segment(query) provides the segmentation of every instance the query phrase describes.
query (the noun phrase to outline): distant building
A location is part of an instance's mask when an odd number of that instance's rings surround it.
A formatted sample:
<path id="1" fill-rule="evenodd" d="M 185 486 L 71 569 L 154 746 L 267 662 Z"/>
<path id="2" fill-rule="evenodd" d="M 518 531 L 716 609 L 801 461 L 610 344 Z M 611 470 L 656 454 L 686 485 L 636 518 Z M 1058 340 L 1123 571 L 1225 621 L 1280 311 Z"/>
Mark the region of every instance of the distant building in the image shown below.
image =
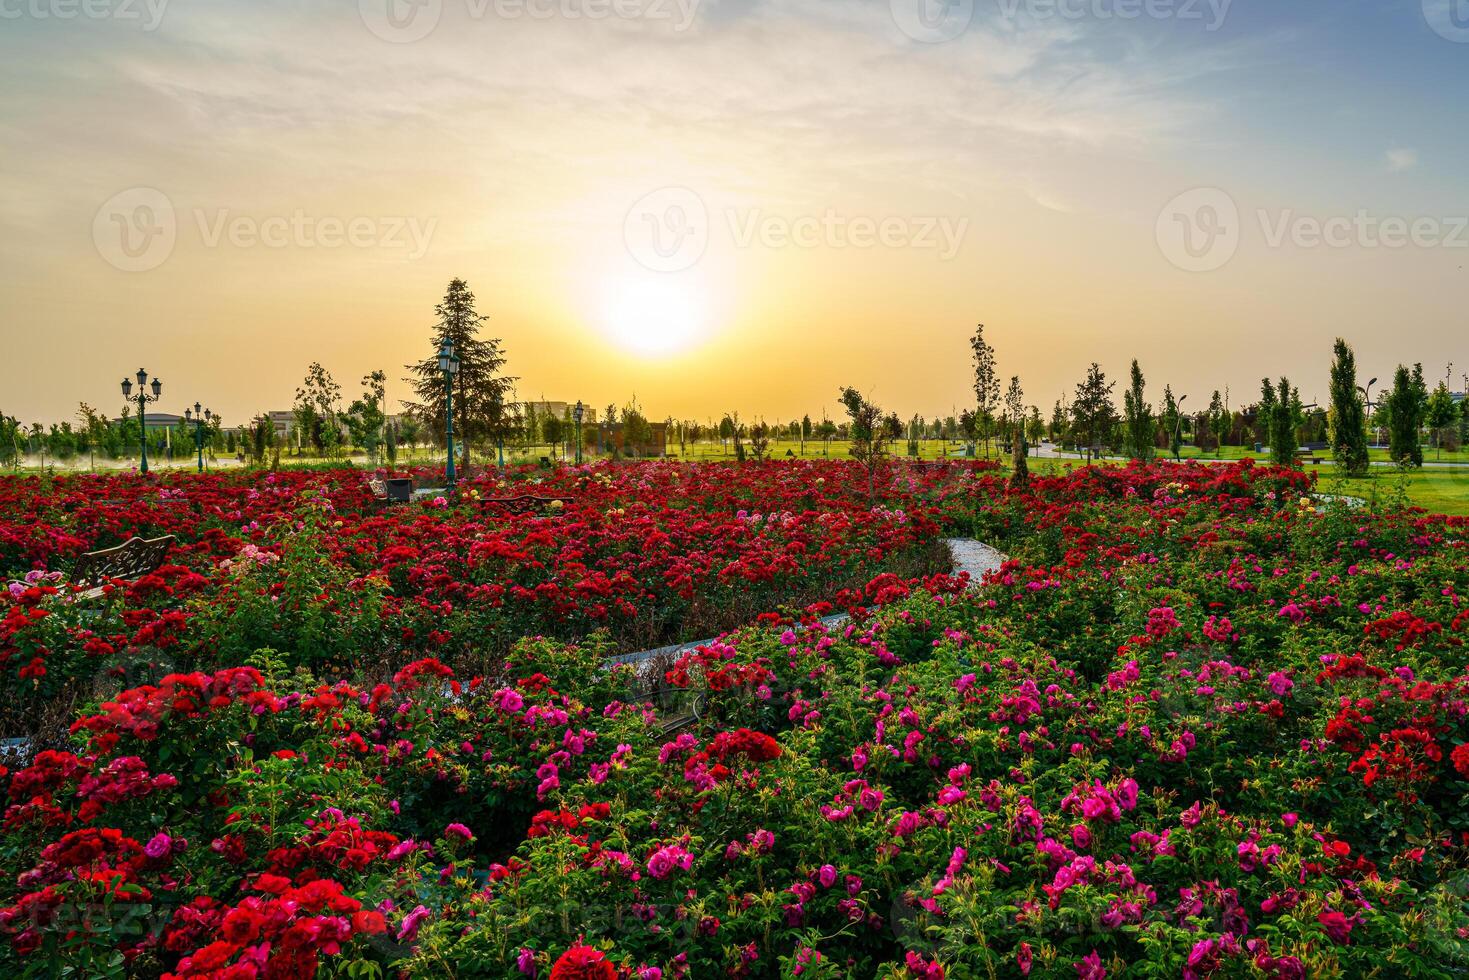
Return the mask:
<path id="1" fill-rule="evenodd" d="M 144 416 L 144 425 L 147 430 L 162 430 L 175 428 L 184 420 L 182 416 L 169 413 L 147 412 Z M 119 418 L 113 420 L 115 424 L 121 424 L 125 419 Z"/>
<path id="2" fill-rule="evenodd" d="M 294 412 L 288 411 L 271 411 L 266 414 L 274 427 L 277 440 L 283 442 L 288 436 L 294 420 Z"/>

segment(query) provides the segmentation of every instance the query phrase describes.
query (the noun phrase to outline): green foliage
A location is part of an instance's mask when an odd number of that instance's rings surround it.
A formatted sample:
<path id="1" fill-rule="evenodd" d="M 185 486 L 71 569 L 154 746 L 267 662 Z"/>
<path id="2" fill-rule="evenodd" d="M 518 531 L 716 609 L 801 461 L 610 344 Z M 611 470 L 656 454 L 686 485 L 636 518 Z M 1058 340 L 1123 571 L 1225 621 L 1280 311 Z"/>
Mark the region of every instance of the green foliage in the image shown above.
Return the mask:
<path id="1" fill-rule="evenodd" d="M 1358 388 L 1354 352 L 1344 339 L 1338 338 L 1335 342 L 1335 353 L 1330 375 L 1330 432 L 1333 455 L 1337 466 L 1342 473 L 1349 476 L 1361 476 L 1366 474 L 1369 466 L 1363 393 Z"/>

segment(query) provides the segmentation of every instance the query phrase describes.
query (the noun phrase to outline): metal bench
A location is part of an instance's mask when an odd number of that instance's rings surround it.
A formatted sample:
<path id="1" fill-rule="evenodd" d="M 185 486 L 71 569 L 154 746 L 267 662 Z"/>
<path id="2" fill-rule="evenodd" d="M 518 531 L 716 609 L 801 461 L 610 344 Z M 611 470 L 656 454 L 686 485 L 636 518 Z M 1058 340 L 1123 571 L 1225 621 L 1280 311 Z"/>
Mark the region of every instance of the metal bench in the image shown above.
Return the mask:
<path id="1" fill-rule="evenodd" d="M 397 503 L 406 503 L 411 499 L 413 491 L 413 484 L 411 480 L 405 479 L 395 479 L 385 480 L 377 478 L 369 478 L 367 483 L 372 496 L 372 501 L 375 506 L 382 507 Z"/>
<path id="2" fill-rule="evenodd" d="M 151 573 L 163 565 L 170 548 L 178 542 L 174 535 L 150 539 L 133 537 L 123 544 L 107 549 L 85 553 L 79 557 L 72 573 L 72 584 L 85 588 L 77 597 L 88 600 L 102 596 L 107 581 L 118 579 L 132 581 Z"/>

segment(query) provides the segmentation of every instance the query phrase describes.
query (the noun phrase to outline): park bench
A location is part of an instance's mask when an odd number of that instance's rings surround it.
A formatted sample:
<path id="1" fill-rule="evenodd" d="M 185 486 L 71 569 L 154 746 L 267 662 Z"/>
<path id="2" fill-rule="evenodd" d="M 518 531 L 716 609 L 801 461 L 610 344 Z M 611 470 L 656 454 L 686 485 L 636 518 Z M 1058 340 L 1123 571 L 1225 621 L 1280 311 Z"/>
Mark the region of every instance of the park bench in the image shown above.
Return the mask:
<path id="1" fill-rule="evenodd" d="M 102 596 L 107 581 L 118 579 L 132 581 L 154 572 L 163 565 L 169 550 L 176 542 L 176 537 L 170 535 L 152 539 L 144 539 L 136 536 L 116 547 L 85 553 L 80 556 L 73 570 L 71 579 L 73 584 L 85 588 L 77 597 L 85 601 Z"/>
<path id="2" fill-rule="evenodd" d="M 1300 448 L 1295 451 L 1295 457 L 1297 462 L 1309 462 L 1313 465 L 1319 465 L 1320 458 L 1315 455 L 1313 450 L 1308 448 Z"/>
<path id="3" fill-rule="evenodd" d="M 413 487 L 412 481 L 405 479 L 384 480 L 376 478 L 370 478 L 367 482 L 375 506 L 382 507 L 397 503 L 406 503 L 411 498 Z"/>

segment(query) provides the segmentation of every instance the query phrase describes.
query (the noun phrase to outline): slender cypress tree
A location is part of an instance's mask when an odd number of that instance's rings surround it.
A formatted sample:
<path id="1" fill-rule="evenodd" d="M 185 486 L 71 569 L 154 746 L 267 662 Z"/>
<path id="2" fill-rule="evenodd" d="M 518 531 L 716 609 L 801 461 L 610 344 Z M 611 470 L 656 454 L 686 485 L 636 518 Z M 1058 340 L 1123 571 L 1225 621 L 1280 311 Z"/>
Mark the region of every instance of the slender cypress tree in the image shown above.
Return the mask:
<path id="1" fill-rule="evenodd" d="M 1368 456 L 1365 411 L 1357 384 L 1354 352 L 1344 339 L 1338 337 L 1335 342 L 1335 357 L 1330 374 L 1331 435 L 1334 459 L 1340 472 L 1348 476 L 1365 476 L 1368 471 Z"/>

